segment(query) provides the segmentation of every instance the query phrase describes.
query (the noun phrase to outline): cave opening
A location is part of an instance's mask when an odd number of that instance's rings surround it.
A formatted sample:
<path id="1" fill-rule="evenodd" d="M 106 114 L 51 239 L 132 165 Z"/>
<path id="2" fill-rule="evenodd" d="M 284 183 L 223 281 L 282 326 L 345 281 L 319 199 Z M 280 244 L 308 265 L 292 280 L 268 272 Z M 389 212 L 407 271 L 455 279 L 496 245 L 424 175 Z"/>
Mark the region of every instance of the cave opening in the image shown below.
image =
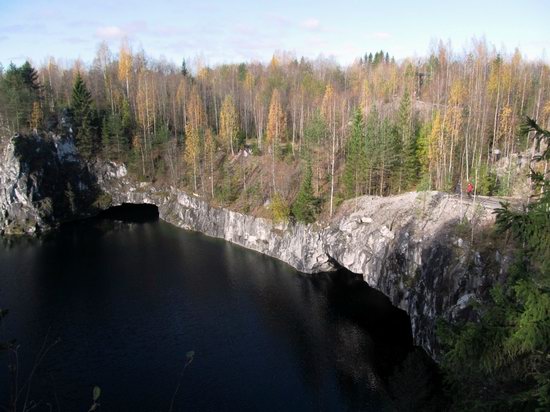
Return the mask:
<path id="1" fill-rule="evenodd" d="M 124 203 L 121 205 L 111 207 L 101 212 L 97 216 L 98 218 L 128 222 L 139 223 L 157 221 L 159 218 L 159 210 L 157 206 L 152 204 L 144 204 Z"/>

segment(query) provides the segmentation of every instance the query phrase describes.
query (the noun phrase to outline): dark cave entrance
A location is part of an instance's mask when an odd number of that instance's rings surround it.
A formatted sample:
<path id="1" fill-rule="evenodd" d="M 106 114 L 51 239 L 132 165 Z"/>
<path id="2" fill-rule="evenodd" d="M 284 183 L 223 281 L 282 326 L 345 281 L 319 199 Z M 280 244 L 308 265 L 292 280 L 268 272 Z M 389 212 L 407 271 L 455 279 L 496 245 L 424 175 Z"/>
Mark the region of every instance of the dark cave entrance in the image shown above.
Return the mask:
<path id="1" fill-rule="evenodd" d="M 124 203 L 121 205 L 111 207 L 101 212 L 97 216 L 98 218 L 121 221 L 128 222 L 133 222 L 137 223 L 157 221 L 159 218 L 159 210 L 157 206 L 152 204 L 142 204 Z"/>

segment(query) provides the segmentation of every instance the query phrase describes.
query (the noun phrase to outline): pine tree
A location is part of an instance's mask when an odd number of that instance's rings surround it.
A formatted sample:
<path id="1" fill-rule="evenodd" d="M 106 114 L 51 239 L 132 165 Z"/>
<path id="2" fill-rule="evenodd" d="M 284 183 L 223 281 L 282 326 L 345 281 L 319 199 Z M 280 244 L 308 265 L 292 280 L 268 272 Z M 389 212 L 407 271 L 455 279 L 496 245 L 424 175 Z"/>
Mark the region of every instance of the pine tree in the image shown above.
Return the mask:
<path id="1" fill-rule="evenodd" d="M 343 178 L 347 197 L 357 196 L 365 189 L 367 172 L 366 171 L 367 161 L 365 128 L 361 109 L 357 108 L 354 114 L 350 139 L 347 144 L 346 159 Z"/>
<path id="2" fill-rule="evenodd" d="M 398 117 L 396 126 L 401 142 L 396 148 L 399 160 L 398 171 L 399 176 L 398 183 L 398 190 L 409 188 L 416 183 L 418 178 L 419 164 L 416 151 L 416 137 L 413 112 L 411 102 L 411 95 L 406 89 L 401 100 L 398 112 Z"/>
<path id="3" fill-rule="evenodd" d="M 404 147 L 403 156 L 404 160 L 403 165 L 403 187 L 401 188 L 407 189 L 412 188 L 417 182 L 419 177 L 420 163 L 418 158 L 417 135 L 413 134 Z"/>
<path id="4" fill-rule="evenodd" d="M 324 120 L 319 111 L 316 111 L 313 117 L 308 122 L 304 130 L 304 136 L 301 149 L 302 157 L 311 161 L 315 174 L 315 184 L 314 186 L 316 195 L 319 196 L 321 181 L 321 173 L 323 153 L 320 145 L 326 134 L 326 126 Z"/>
<path id="5" fill-rule="evenodd" d="M 315 221 L 316 215 L 316 200 L 314 196 L 312 182 L 312 171 L 311 162 L 307 159 L 301 186 L 295 201 L 292 206 L 292 213 L 297 220 L 306 223 L 311 223 Z"/>
<path id="6" fill-rule="evenodd" d="M 431 123 L 429 122 L 423 125 L 420 129 L 416 141 L 416 157 L 418 160 L 419 173 L 421 178 L 422 189 L 427 189 L 430 183 L 429 168 L 429 137 L 431 133 Z"/>
<path id="7" fill-rule="evenodd" d="M 189 73 L 188 70 L 187 66 L 187 62 L 186 62 L 185 58 L 184 58 L 181 65 L 180 72 L 184 77 L 187 77 Z"/>
<path id="8" fill-rule="evenodd" d="M 124 136 L 130 136 L 131 132 L 133 128 L 132 114 L 129 103 L 127 99 L 122 99 L 121 116 L 121 120 L 122 132 Z M 129 145 L 129 140 L 130 139 L 126 138 L 126 145 Z"/>
<path id="9" fill-rule="evenodd" d="M 35 93 L 35 98 L 39 98 L 41 87 L 38 74 L 34 68 L 30 64 L 27 60 L 19 69 L 23 80 L 24 84 Z"/>
<path id="10" fill-rule="evenodd" d="M 548 172 L 537 172 L 536 163 L 550 161 L 550 132 L 541 128 L 529 118 L 523 132 L 533 134 L 538 147 L 542 141 L 547 145 L 542 154 L 533 157 L 531 178 L 538 186 L 534 201 L 527 210 L 520 212 L 514 211 L 505 203 L 497 212 L 497 226 L 500 231 L 512 234 L 518 241 L 519 250 L 515 262 L 504 281 L 493 288 L 489 302 L 484 305 L 479 321 L 455 325 L 439 323 L 439 335 L 444 347 L 443 366 L 457 410 L 548 410 L 550 405 L 550 319 L 550 198 Z"/>
<path id="11" fill-rule="evenodd" d="M 101 128 L 102 146 L 103 156 L 110 159 L 121 160 L 124 150 L 126 146 L 123 140 L 124 133 L 122 121 L 121 117 L 119 113 L 113 113 L 103 117 L 102 127 Z"/>
<path id="12" fill-rule="evenodd" d="M 92 110 L 92 100 L 91 95 L 86 86 L 86 85 L 79 72 L 77 72 L 71 96 L 71 108 L 73 113 L 76 132 L 76 144 L 81 154 L 85 157 L 91 156 L 93 149 Z"/>
<path id="13" fill-rule="evenodd" d="M 12 122 L 13 129 L 18 130 L 32 123 L 32 113 L 35 102 L 40 102 L 40 98 L 41 88 L 36 71 L 27 61 L 22 66 L 18 68 L 14 64 L 10 64 L 0 81 L 0 109 Z"/>
<path id="14" fill-rule="evenodd" d="M 374 182 L 377 172 L 377 166 L 380 162 L 381 150 L 381 146 L 379 145 L 380 131 L 380 120 L 378 111 L 376 106 L 372 106 L 367 116 L 366 123 L 366 143 L 365 141 L 367 155 L 366 170 L 367 175 L 366 189 L 366 193 L 373 194 Z"/>
<path id="15" fill-rule="evenodd" d="M 321 108 L 321 112 L 329 130 L 332 130 L 331 137 L 331 152 L 330 161 L 331 165 L 330 170 L 330 191 L 329 214 L 332 217 L 334 206 L 335 171 L 336 155 L 336 103 L 333 86 L 329 83 L 325 89 L 325 94 L 324 94 Z"/>

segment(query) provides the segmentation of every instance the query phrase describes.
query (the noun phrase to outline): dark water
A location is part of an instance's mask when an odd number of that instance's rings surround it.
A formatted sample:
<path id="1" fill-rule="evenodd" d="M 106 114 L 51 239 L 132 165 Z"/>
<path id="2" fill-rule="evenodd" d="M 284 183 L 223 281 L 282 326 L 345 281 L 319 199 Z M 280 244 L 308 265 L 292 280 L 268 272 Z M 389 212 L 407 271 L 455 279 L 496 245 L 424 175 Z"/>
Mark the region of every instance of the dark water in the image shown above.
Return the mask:
<path id="1" fill-rule="evenodd" d="M 90 406 L 93 385 L 101 386 L 101 411 L 167 411 L 180 378 L 181 384 L 173 410 L 208 411 L 362 410 L 377 411 L 400 409 L 393 381 L 402 382 L 404 360 L 412 348 L 407 316 L 389 306 L 387 300 L 348 273 L 305 277 L 278 261 L 222 241 L 178 229 L 161 221 L 125 222 L 109 219 L 95 219 L 68 225 L 42 239 L 0 243 L 0 308 L 10 308 L 0 330 L 0 341 L 16 338 L 18 343 L 20 403 L 21 409 L 28 386 L 23 386 L 33 366 L 38 366 L 31 382 L 28 399 L 42 402 L 36 410 L 47 410 L 86 411 Z M 0 351 L 0 405 L 7 405 L 13 388 L 8 366 L 14 364 L 14 357 Z M 417 392 L 419 368 L 412 362 L 413 386 L 398 384 L 403 393 Z M 39 363 L 35 360 L 42 347 L 55 343 Z M 188 351 L 196 352 L 192 362 L 181 375 Z"/>

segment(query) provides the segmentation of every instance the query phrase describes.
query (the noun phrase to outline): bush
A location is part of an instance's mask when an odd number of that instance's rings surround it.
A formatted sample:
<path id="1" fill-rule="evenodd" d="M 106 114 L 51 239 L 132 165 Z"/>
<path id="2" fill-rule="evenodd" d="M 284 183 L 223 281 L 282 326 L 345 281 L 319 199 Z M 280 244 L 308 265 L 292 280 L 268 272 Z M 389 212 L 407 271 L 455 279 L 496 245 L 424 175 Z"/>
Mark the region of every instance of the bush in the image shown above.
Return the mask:
<path id="1" fill-rule="evenodd" d="M 499 189 L 499 181 L 497 175 L 493 172 L 488 169 L 487 166 L 483 165 L 478 172 L 477 193 L 481 195 L 490 196 L 495 195 Z"/>
<path id="2" fill-rule="evenodd" d="M 271 210 L 272 218 L 275 222 L 282 222 L 288 220 L 290 215 L 290 208 L 284 199 L 280 194 L 276 193 L 273 197 L 271 201 L 270 210 Z"/>
<path id="3" fill-rule="evenodd" d="M 221 185 L 215 188 L 215 198 L 219 201 L 225 204 L 229 204 L 233 202 L 239 198 L 240 192 L 241 187 L 238 175 L 227 170 L 223 170 L 222 176 L 224 176 Z"/>

